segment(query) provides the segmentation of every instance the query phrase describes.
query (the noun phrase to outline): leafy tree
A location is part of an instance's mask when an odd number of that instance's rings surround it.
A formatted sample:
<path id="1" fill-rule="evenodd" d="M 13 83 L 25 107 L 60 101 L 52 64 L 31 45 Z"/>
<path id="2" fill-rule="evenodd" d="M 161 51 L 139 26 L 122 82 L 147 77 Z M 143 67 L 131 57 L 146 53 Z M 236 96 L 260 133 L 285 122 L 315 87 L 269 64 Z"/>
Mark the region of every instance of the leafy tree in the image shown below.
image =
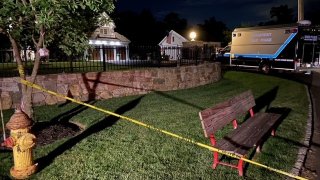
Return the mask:
<path id="1" fill-rule="evenodd" d="M 187 32 L 185 32 L 187 28 L 188 24 L 187 20 L 184 18 L 180 18 L 178 13 L 171 12 L 164 17 L 163 22 L 164 27 L 167 32 L 170 32 L 168 31 L 173 30 L 180 34 L 184 34 Z"/>
<path id="2" fill-rule="evenodd" d="M 152 45 L 156 45 L 161 41 L 163 37 L 167 35 L 170 30 L 174 30 L 180 34 L 184 34 L 187 28 L 187 20 L 179 17 L 179 14 L 175 13 L 170 13 L 165 16 L 163 20 L 157 20 L 152 13 L 148 10 L 143 10 L 138 13 L 130 11 L 116 12 L 112 15 L 116 25 L 116 31 L 124 35 L 130 39 L 132 43 L 130 44 L 136 43 L 140 45 L 145 44 Z"/>
<path id="3" fill-rule="evenodd" d="M 140 28 L 136 25 L 139 20 L 138 19 L 138 13 L 132 11 L 128 11 L 118 12 L 116 10 L 116 12 L 112 14 L 112 18 L 114 21 L 116 25 L 116 31 L 121 34 L 125 35 L 130 41 L 135 41 L 137 37 L 134 35 L 138 33 L 139 29 Z"/>
<path id="4" fill-rule="evenodd" d="M 3 48 L 5 49 L 10 47 L 10 43 L 8 38 L 3 34 L 0 33 L 0 43 L 1 41 L 0 45 L 0 49 Z"/>
<path id="5" fill-rule="evenodd" d="M 293 23 L 294 21 L 293 9 L 288 7 L 287 5 L 281 5 L 277 7 L 272 7 L 270 10 L 270 16 L 271 20 L 266 22 L 261 22 L 257 25 L 262 26 L 271 25 L 282 24 L 286 24 Z"/>
<path id="6" fill-rule="evenodd" d="M 224 41 L 227 41 L 227 39 L 225 39 L 225 34 L 228 30 L 227 25 L 220 21 L 218 21 L 214 18 L 216 17 L 212 17 L 204 21 L 204 24 L 199 24 L 200 30 L 201 31 L 200 34 L 202 34 L 202 40 L 209 41 L 214 41 L 226 43 L 229 43 Z"/>
<path id="7" fill-rule="evenodd" d="M 144 45 L 154 45 L 158 44 L 165 34 L 165 31 L 163 27 L 161 22 L 157 21 L 153 14 L 148 10 L 145 9 L 140 12 L 139 13 L 130 11 L 116 12 L 112 14 L 112 18 L 114 21 L 116 25 L 116 31 L 124 35 L 132 42 L 131 45 L 133 44 Z"/>
<path id="8" fill-rule="evenodd" d="M 114 7 L 114 0 L 75 0 L 71 1 L 67 0 L 18 0 L 14 1 L 10 0 L 0 0 L 0 32 L 9 38 L 14 54 L 14 58 L 17 62 L 20 73 L 20 78 L 25 80 L 26 76 L 24 72 L 24 68 L 20 54 L 20 51 L 23 46 L 32 46 L 36 51 L 35 61 L 31 76 L 27 79 L 33 83 L 35 81 L 40 63 L 40 57 L 39 50 L 45 46 L 54 43 L 64 52 L 69 55 L 76 53 L 81 53 L 86 47 L 88 41 L 86 32 L 93 27 L 98 15 L 104 11 L 110 13 Z M 32 88 L 22 85 L 22 97 L 20 105 L 22 109 L 29 117 L 33 117 L 32 104 Z"/>
<path id="9" fill-rule="evenodd" d="M 270 11 L 270 14 L 271 18 L 276 18 L 275 24 L 281 24 L 290 23 L 294 22 L 293 17 L 293 9 L 288 7 L 287 5 L 281 5 L 278 7 L 272 7 Z"/>
<path id="10" fill-rule="evenodd" d="M 310 10 L 309 11 L 305 11 L 305 18 L 306 20 L 310 20 L 311 21 L 313 25 L 317 25 L 320 26 L 320 9 L 319 2 L 315 1 L 311 1 L 310 3 L 306 4 L 305 10 L 306 9 Z"/>
<path id="11" fill-rule="evenodd" d="M 138 37 L 140 37 L 141 38 L 136 41 L 143 43 L 149 43 L 151 44 L 156 43 L 159 41 L 157 37 L 157 22 L 153 14 L 148 10 L 143 10 L 139 15 L 138 17 L 139 21 L 137 22 L 136 20 L 137 26 L 140 28 L 134 27 L 140 30 L 138 32 Z M 132 26 L 131 29 L 133 28 Z"/>

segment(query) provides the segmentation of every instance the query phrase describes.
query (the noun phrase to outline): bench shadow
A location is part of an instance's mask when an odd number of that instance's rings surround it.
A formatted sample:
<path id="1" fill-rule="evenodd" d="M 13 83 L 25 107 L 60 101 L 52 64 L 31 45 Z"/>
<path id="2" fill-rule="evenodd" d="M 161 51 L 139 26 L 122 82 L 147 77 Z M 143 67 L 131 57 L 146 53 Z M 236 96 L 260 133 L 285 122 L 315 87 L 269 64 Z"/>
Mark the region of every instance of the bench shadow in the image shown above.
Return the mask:
<path id="1" fill-rule="evenodd" d="M 36 161 L 38 164 L 39 173 L 41 171 L 52 163 L 55 158 L 71 148 L 84 139 L 109 127 L 110 127 L 116 123 L 120 118 L 118 117 L 113 116 L 109 115 L 104 118 L 100 121 L 92 125 L 83 131 L 83 132 L 76 136 L 71 138 L 50 152 L 45 156 L 38 159 Z M 139 98 L 135 99 L 124 105 L 118 108 L 114 113 L 119 114 L 121 115 L 137 106 L 140 103 L 141 99 L 145 96 L 140 96 Z"/>
<path id="2" fill-rule="evenodd" d="M 271 104 L 276 98 L 279 87 L 280 86 L 277 86 L 273 88 L 267 92 L 256 99 L 255 100 L 256 104 L 254 108 L 254 112 L 260 112 L 265 106 L 266 108 L 266 113 L 270 107 Z"/>
<path id="3" fill-rule="evenodd" d="M 269 112 L 268 111 L 270 108 L 271 104 L 276 98 L 279 87 L 280 86 L 275 86 L 275 87 L 268 91 L 262 95 L 255 99 L 255 104 L 256 104 L 253 108 L 254 113 L 260 112 L 262 109 L 266 108 L 265 112 Z M 246 121 L 250 116 L 249 111 L 244 117 L 244 121 Z"/>

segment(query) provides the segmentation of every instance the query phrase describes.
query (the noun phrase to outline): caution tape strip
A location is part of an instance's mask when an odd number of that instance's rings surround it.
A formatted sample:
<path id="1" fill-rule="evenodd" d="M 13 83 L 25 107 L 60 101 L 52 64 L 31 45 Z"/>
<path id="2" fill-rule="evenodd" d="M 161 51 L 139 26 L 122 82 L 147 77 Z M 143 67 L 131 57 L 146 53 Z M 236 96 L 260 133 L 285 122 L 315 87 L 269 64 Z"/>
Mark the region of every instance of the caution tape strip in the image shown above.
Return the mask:
<path id="1" fill-rule="evenodd" d="M 20 75 L 20 76 L 24 76 L 24 70 L 23 65 L 18 65 L 18 71 Z"/>
<path id="2" fill-rule="evenodd" d="M 26 80 L 21 79 L 21 83 L 34 88 L 53 95 L 56 96 L 66 99 L 75 103 L 83 105 L 88 107 L 105 113 L 114 116 L 128 121 L 144 127 L 147 128 L 163 133 L 170 136 L 190 143 L 196 145 L 214 152 L 218 152 L 219 153 L 233 158 L 240 159 L 251 164 L 276 172 L 280 174 L 286 175 L 286 176 L 301 180 L 307 180 L 307 179 L 284 171 L 273 168 L 257 162 L 241 157 L 229 152 L 221 150 L 205 144 L 201 143 L 195 141 L 170 132 L 165 130 L 160 129 L 137 120 L 124 116 L 115 113 L 98 107 L 94 106 L 90 104 L 79 101 L 66 96 L 46 89 L 36 84 L 30 82 Z"/>

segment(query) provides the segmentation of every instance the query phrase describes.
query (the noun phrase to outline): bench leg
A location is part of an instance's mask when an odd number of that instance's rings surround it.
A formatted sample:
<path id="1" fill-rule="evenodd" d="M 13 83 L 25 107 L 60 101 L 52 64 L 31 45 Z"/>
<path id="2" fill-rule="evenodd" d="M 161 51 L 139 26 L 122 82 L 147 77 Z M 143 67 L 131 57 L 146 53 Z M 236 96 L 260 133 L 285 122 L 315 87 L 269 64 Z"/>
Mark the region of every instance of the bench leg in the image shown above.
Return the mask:
<path id="1" fill-rule="evenodd" d="M 248 111 L 250 112 L 250 116 L 253 117 L 254 116 L 254 112 L 252 108 Z"/>
<path id="2" fill-rule="evenodd" d="M 239 176 L 243 176 L 243 161 L 241 158 L 238 163 L 237 170 L 238 168 Z"/>
<path id="3" fill-rule="evenodd" d="M 261 145 L 258 145 L 256 149 L 256 152 L 259 153 L 261 152 Z"/>
<path id="4" fill-rule="evenodd" d="M 219 156 L 218 152 L 214 152 L 213 155 L 214 153 L 214 159 L 212 168 L 215 169 L 216 169 L 216 168 L 219 163 Z"/>
<path id="5" fill-rule="evenodd" d="M 243 176 L 243 161 L 244 160 L 240 159 L 239 158 L 238 165 L 234 165 L 226 163 L 221 162 L 221 165 L 223 165 L 238 169 L 239 176 Z M 214 157 L 213 164 L 212 168 L 215 169 L 216 169 L 216 168 L 220 162 L 219 161 L 219 153 L 217 152 L 215 152 L 213 153 Z"/>
<path id="6" fill-rule="evenodd" d="M 236 129 L 237 129 L 238 123 L 237 125 L 237 120 L 236 119 L 232 121 L 233 125 L 233 128 Z"/>

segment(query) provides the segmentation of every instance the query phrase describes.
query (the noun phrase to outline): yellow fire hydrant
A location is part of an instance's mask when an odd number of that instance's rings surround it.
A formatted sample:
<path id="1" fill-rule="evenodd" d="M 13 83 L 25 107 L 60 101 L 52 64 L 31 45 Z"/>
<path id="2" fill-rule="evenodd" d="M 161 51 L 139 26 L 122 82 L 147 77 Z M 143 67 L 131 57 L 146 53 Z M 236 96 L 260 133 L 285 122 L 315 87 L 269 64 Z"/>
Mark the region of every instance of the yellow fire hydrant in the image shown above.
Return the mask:
<path id="1" fill-rule="evenodd" d="M 6 126 L 10 131 L 10 136 L 0 145 L 8 147 L 13 149 L 14 166 L 10 169 L 10 173 L 14 178 L 19 179 L 24 179 L 35 173 L 38 165 L 33 163 L 32 152 L 32 148 L 35 144 L 36 137 L 29 132 L 33 124 L 33 122 L 24 112 L 19 109 L 17 109 L 10 119 Z"/>

